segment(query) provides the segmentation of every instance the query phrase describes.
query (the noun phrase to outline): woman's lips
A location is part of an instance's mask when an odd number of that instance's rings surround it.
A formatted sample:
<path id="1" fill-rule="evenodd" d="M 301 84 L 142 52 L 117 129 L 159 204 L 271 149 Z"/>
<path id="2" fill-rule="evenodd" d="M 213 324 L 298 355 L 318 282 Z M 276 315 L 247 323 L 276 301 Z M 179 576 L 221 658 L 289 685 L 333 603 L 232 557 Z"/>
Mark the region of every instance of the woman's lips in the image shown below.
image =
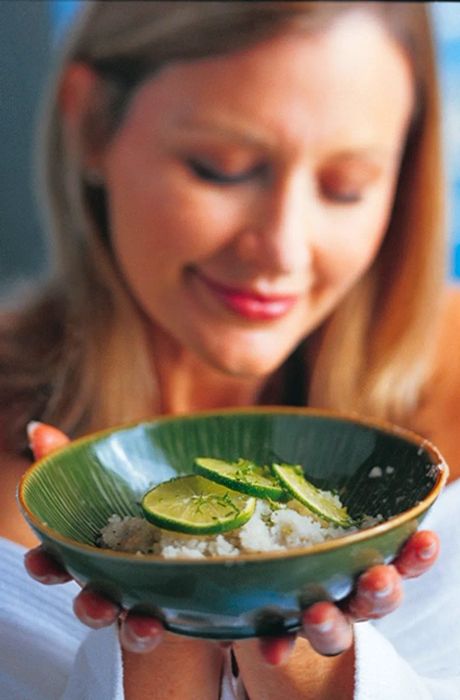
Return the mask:
<path id="1" fill-rule="evenodd" d="M 289 294 L 277 295 L 268 295 L 220 284 L 204 276 L 200 273 L 196 273 L 201 282 L 213 293 L 214 293 L 227 308 L 241 316 L 250 320 L 273 320 L 279 318 L 287 313 L 294 306 L 298 299 L 298 295 Z"/>

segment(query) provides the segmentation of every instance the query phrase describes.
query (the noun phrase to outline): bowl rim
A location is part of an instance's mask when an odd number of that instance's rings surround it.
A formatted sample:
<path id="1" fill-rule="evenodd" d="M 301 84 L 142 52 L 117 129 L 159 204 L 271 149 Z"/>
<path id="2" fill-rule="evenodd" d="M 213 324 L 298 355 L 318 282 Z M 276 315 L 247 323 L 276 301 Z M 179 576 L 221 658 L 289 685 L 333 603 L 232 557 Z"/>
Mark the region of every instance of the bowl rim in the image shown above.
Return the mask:
<path id="1" fill-rule="evenodd" d="M 323 553 L 335 550 L 382 535 L 422 515 L 436 500 L 446 483 L 449 475 L 449 468 L 438 448 L 429 440 L 413 431 L 381 418 L 368 418 L 356 412 L 342 412 L 323 408 L 275 406 L 234 407 L 212 410 L 201 410 L 173 415 L 159 415 L 121 424 L 108 428 L 92 432 L 73 440 L 68 444 L 33 462 L 21 477 L 17 489 L 17 498 L 24 517 L 34 529 L 48 539 L 75 551 L 111 560 L 118 560 L 145 565 L 154 563 L 165 566 L 178 565 L 216 565 L 220 564 L 235 565 L 241 562 L 251 562 L 281 559 L 289 559 Z M 87 544 L 66 536 L 45 524 L 33 513 L 26 503 L 25 488 L 31 475 L 42 468 L 49 458 L 89 442 L 107 437 L 114 433 L 150 424 L 173 422 L 186 419 L 213 417 L 236 414 L 279 414 L 318 417 L 352 423 L 402 438 L 428 453 L 436 470 L 436 480 L 429 493 L 412 507 L 382 522 L 360 530 L 312 545 L 272 551 L 241 554 L 235 556 L 221 555 L 199 559 L 188 557 L 166 558 L 156 554 L 144 554 L 118 551 Z"/>

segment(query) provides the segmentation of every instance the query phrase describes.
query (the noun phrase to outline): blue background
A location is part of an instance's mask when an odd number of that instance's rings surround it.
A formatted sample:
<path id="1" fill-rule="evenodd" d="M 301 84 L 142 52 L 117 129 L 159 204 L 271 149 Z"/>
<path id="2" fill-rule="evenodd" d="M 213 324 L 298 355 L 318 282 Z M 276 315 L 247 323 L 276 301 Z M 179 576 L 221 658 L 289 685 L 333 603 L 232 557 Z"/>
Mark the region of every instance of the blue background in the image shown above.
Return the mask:
<path id="1" fill-rule="evenodd" d="M 431 3 L 437 31 L 441 72 L 441 81 L 444 104 L 445 119 L 444 123 L 445 145 L 447 160 L 447 172 L 449 180 L 450 189 L 452 260 L 452 270 L 456 277 L 460 277 L 460 2 L 450 2 Z"/>

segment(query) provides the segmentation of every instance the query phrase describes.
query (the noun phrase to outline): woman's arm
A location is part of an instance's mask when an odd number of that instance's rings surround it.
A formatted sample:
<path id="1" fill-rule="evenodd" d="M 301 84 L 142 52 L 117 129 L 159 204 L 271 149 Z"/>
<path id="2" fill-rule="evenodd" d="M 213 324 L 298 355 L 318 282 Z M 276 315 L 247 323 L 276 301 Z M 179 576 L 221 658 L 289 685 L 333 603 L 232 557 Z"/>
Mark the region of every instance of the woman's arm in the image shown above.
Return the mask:
<path id="1" fill-rule="evenodd" d="M 185 638 L 170 634 L 165 634 L 161 642 L 154 650 L 147 654 L 134 653 L 123 650 L 124 687 L 126 700 L 217 700 L 220 696 L 220 686 L 223 662 L 223 651 L 218 644 L 202 640 Z"/>
<path id="2" fill-rule="evenodd" d="M 450 481 L 460 478 L 460 440 L 458 439 L 460 414 L 460 286 L 450 286 L 446 291 L 444 302 L 439 319 L 439 324 L 434 353 L 432 370 L 427 382 L 418 407 L 408 422 L 408 427 L 432 441 L 440 451 L 449 466 Z"/>
<path id="3" fill-rule="evenodd" d="M 317 654 L 306 639 L 297 638 L 294 648 L 287 661 L 279 666 L 269 666 L 265 663 L 257 640 L 239 642 L 234 645 L 235 654 L 239 668 L 242 682 L 251 700 L 352 700 L 354 691 L 354 646 L 338 656 L 328 657 Z"/>

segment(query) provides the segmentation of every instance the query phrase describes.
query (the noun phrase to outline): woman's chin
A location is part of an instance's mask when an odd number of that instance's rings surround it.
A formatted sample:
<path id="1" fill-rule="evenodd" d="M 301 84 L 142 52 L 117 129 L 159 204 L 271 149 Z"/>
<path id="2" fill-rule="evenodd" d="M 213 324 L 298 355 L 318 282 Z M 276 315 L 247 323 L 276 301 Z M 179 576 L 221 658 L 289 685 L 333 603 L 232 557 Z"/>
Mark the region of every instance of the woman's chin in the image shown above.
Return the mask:
<path id="1" fill-rule="evenodd" d="M 283 354 L 262 352 L 251 353 L 243 350 L 238 353 L 234 348 L 232 352 L 207 353 L 204 358 L 209 365 L 223 374 L 237 378 L 252 380 L 262 379 L 270 375 L 282 365 L 289 353 Z"/>

